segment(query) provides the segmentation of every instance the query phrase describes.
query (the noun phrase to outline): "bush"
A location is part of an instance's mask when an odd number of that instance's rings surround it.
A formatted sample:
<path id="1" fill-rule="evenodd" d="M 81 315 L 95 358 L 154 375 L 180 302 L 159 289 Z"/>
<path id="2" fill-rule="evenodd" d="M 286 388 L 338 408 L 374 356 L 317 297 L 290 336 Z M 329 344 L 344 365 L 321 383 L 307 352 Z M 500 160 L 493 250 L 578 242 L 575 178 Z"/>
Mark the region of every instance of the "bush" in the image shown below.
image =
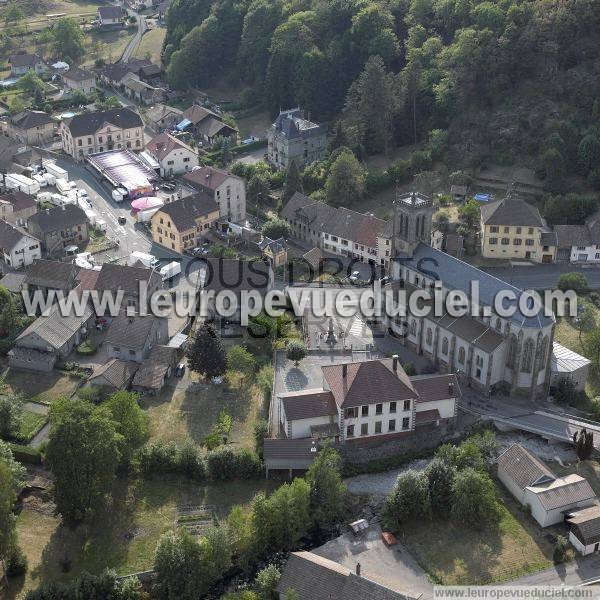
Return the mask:
<path id="1" fill-rule="evenodd" d="M 287 344 L 286 349 L 286 355 L 287 359 L 293 361 L 297 367 L 299 362 L 306 357 L 307 352 L 307 348 L 304 342 L 300 340 L 295 340 L 291 339 Z"/>
<path id="2" fill-rule="evenodd" d="M 565 292 L 572 289 L 576 294 L 582 294 L 586 292 L 588 288 L 588 282 L 586 277 L 582 273 L 574 272 L 562 274 L 559 278 L 557 286 L 559 290 Z"/>
<path id="3" fill-rule="evenodd" d="M 234 450 L 231 446 L 223 446 L 209 453 L 207 459 L 207 469 L 209 477 L 214 480 L 254 479 L 260 476 L 262 472 L 262 468 L 258 456 L 247 450 L 243 449 Z"/>
<path id="4" fill-rule="evenodd" d="M 157 475 L 173 474 L 183 476 L 191 479 L 202 480 L 206 475 L 206 470 L 204 462 L 200 456 L 196 447 L 190 442 L 179 446 L 174 442 L 159 442 L 143 445 L 138 454 L 138 459 L 141 472 L 147 478 Z"/>
<path id="5" fill-rule="evenodd" d="M 567 538 L 561 535 L 558 535 L 555 544 L 553 554 L 553 559 L 556 564 L 559 564 L 565 562 L 567 553 L 568 546 L 568 542 Z"/>
<path id="6" fill-rule="evenodd" d="M 386 508 L 386 518 L 395 529 L 399 529 L 402 523 L 422 516 L 426 516 L 430 514 L 430 507 L 429 484 L 427 476 L 423 473 L 412 470 L 408 470 L 398 476 L 393 492 L 387 499 Z"/>
<path id="7" fill-rule="evenodd" d="M 15 544 L 13 544 L 8 553 L 5 560 L 6 562 L 6 573 L 7 577 L 17 577 L 23 575 L 27 572 L 28 566 L 27 558 L 26 557 L 19 546 Z"/>
<path id="8" fill-rule="evenodd" d="M 76 352 L 81 355 L 87 356 L 95 354 L 97 351 L 97 346 L 89 340 L 86 340 L 79 345 L 76 349 Z"/>

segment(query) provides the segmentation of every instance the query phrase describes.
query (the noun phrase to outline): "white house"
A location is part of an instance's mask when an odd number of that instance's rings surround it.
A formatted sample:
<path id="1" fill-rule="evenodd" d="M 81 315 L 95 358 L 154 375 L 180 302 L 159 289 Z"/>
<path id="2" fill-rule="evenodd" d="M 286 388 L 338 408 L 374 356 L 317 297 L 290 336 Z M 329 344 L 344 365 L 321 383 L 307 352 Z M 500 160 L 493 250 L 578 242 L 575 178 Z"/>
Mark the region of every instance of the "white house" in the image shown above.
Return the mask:
<path id="1" fill-rule="evenodd" d="M 184 176 L 185 180 L 194 187 L 211 195 L 219 207 L 221 218 L 238 223 L 244 223 L 246 216 L 246 187 L 245 180 L 224 170 L 208 166 L 200 166 Z"/>
<path id="2" fill-rule="evenodd" d="M 154 137 L 146 146 L 146 151 L 157 161 L 160 166 L 160 174 L 163 176 L 169 176 L 182 174 L 191 171 L 193 167 L 198 165 L 198 155 L 195 150 L 183 142 L 168 133 L 164 132 Z"/>
<path id="3" fill-rule="evenodd" d="M 555 225 L 554 230 L 557 236 L 557 260 L 573 262 L 600 263 L 600 212 L 597 212 L 588 217 L 583 225 Z"/>
<path id="4" fill-rule="evenodd" d="M 396 356 L 389 358 L 322 366 L 323 387 L 278 394 L 280 426 L 280 432 L 289 439 L 309 438 L 318 439 L 331 439 L 344 443 L 359 439 L 383 437 L 389 439 L 405 435 L 424 425 L 436 427 L 443 423 L 452 422 L 456 416 L 457 400 L 460 395 L 460 389 L 455 374 L 408 377 Z"/>
<path id="5" fill-rule="evenodd" d="M 517 500 L 524 506 L 528 507 L 533 518 L 544 528 L 564 521 L 566 516 L 577 509 L 593 505 L 596 501 L 596 496 L 586 479 L 576 474 L 568 475 L 564 477 L 557 477 L 543 463 L 524 448 L 518 444 L 514 444 L 498 457 L 498 477 Z"/>
<path id="6" fill-rule="evenodd" d="M 11 75 L 23 75 L 30 71 L 34 71 L 37 75 L 44 73 L 48 68 L 46 64 L 40 56 L 36 54 L 18 53 L 9 57 L 9 62 L 11 66 Z"/>
<path id="7" fill-rule="evenodd" d="M 38 239 L 36 239 L 19 226 L 0 220 L 0 256 L 6 264 L 14 268 L 18 268 L 32 264 L 34 260 L 41 258 L 41 245 Z"/>
<path id="8" fill-rule="evenodd" d="M 120 6 L 114 6 L 102 6 L 98 8 L 98 19 L 100 27 L 106 28 L 119 27 L 123 25 L 125 14 L 125 10 Z"/>
<path id="9" fill-rule="evenodd" d="M 567 522 L 570 526 L 569 540 L 576 549 L 583 555 L 600 552 L 600 505 L 596 504 L 592 506 L 576 512 L 567 518 Z"/>

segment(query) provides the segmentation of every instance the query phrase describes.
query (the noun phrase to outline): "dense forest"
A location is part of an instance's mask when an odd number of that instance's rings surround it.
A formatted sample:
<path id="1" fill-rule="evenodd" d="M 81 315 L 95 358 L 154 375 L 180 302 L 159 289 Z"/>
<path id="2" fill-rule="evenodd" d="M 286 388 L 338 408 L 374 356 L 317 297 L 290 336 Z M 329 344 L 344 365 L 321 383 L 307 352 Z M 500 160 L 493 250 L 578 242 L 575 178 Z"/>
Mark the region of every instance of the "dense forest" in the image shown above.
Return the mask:
<path id="1" fill-rule="evenodd" d="M 385 151 L 391 145 L 401 145 L 424 139 L 432 129 L 448 130 L 465 151 L 477 156 L 479 146 L 491 148 L 499 161 L 515 150 L 536 157 L 541 175 L 559 172 L 575 161 L 584 176 L 600 166 L 600 135 L 594 126 L 594 99 L 600 96 L 600 1 L 588 0 L 387 0 L 173 0 L 167 15 L 168 30 L 163 55 L 171 85 L 180 89 L 209 86 L 224 76 L 240 85 L 240 99 L 249 105 L 263 103 L 273 115 L 282 107 L 301 106 L 318 120 L 335 121 L 341 115 L 347 145 L 368 153 Z M 577 158 L 578 145 L 589 134 L 587 160 Z"/>

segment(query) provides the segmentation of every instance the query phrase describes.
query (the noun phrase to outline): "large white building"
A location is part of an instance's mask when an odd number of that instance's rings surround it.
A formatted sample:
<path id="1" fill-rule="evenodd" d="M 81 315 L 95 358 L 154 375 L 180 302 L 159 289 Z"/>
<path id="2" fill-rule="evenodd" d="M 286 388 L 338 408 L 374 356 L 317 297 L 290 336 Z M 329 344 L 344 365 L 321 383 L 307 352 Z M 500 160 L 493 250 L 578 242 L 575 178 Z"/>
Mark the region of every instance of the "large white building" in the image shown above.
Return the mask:
<path id="1" fill-rule="evenodd" d="M 198 166 L 198 156 L 197 151 L 180 140 L 165 132 L 163 132 L 154 137 L 146 146 L 146 150 L 157 162 L 160 166 L 160 174 L 163 176 L 170 176 L 183 174 L 192 170 L 194 166 Z"/>
<path id="2" fill-rule="evenodd" d="M 41 258 L 41 245 L 39 240 L 35 238 L 19 226 L 9 223 L 4 220 L 0 220 L 0 258 L 9 266 L 13 268 L 18 268 L 32 264 L 34 260 Z"/>

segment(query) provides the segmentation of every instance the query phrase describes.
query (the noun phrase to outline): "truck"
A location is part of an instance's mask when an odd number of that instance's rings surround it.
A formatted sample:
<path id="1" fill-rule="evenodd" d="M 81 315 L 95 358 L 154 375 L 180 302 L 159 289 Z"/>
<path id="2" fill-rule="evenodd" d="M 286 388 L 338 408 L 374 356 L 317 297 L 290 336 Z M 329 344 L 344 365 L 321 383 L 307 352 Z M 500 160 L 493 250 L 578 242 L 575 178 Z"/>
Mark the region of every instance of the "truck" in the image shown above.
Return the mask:
<path id="1" fill-rule="evenodd" d="M 177 261 L 173 261 L 160 268 L 159 273 L 161 276 L 163 282 L 164 282 L 181 273 L 181 263 Z"/>
<path id="2" fill-rule="evenodd" d="M 158 267 L 159 263 L 158 259 L 154 255 L 137 251 L 133 251 L 129 257 L 128 264 L 131 266 L 137 263 L 137 262 L 141 262 L 146 267 L 154 269 Z"/>
<path id="3" fill-rule="evenodd" d="M 56 177 L 52 174 L 47 172 L 43 175 L 48 185 L 54 186 L 56 183 Z"/>
<path id="4" fill-rule="evenodd" d="M 112 192 L 112 197 L 114 201 L 119 203 L 126 199 L 128 196 L 128 191 L 123 188 L 115 188 Z"/>
<path id="5" fill-rule="evenodd" d="M 46 170 L 46 172 L 51 174 L 57 179 L 63 179 L 68 180 L 68 171 L 60 167 L 53 162 L 49 160 L 43 160 L 43 165 Z"/>
<path id="6" fill-rule="evenodd" d="M 66 195 L 71 189 L 70 183 L 66 180 L 62 178 L 57 178 L 55 184 L 58 191 L 62 194 Z"/>
<path id="7" fill-rule="evenodd" d="M 40 190 L 40 185 L 32 179 L 20 174 L 6 174 L 4 182 L 7 190 L 17 190 L 30 195 L 36 195 Z"/>
<path id="8" fill-rule="evenodd" d="M 88 208 L 84 210 L 84 211 L 87 218 L 92 227 L 95 227 L 98 216 L 95 211 L 92 210 Z"/>

